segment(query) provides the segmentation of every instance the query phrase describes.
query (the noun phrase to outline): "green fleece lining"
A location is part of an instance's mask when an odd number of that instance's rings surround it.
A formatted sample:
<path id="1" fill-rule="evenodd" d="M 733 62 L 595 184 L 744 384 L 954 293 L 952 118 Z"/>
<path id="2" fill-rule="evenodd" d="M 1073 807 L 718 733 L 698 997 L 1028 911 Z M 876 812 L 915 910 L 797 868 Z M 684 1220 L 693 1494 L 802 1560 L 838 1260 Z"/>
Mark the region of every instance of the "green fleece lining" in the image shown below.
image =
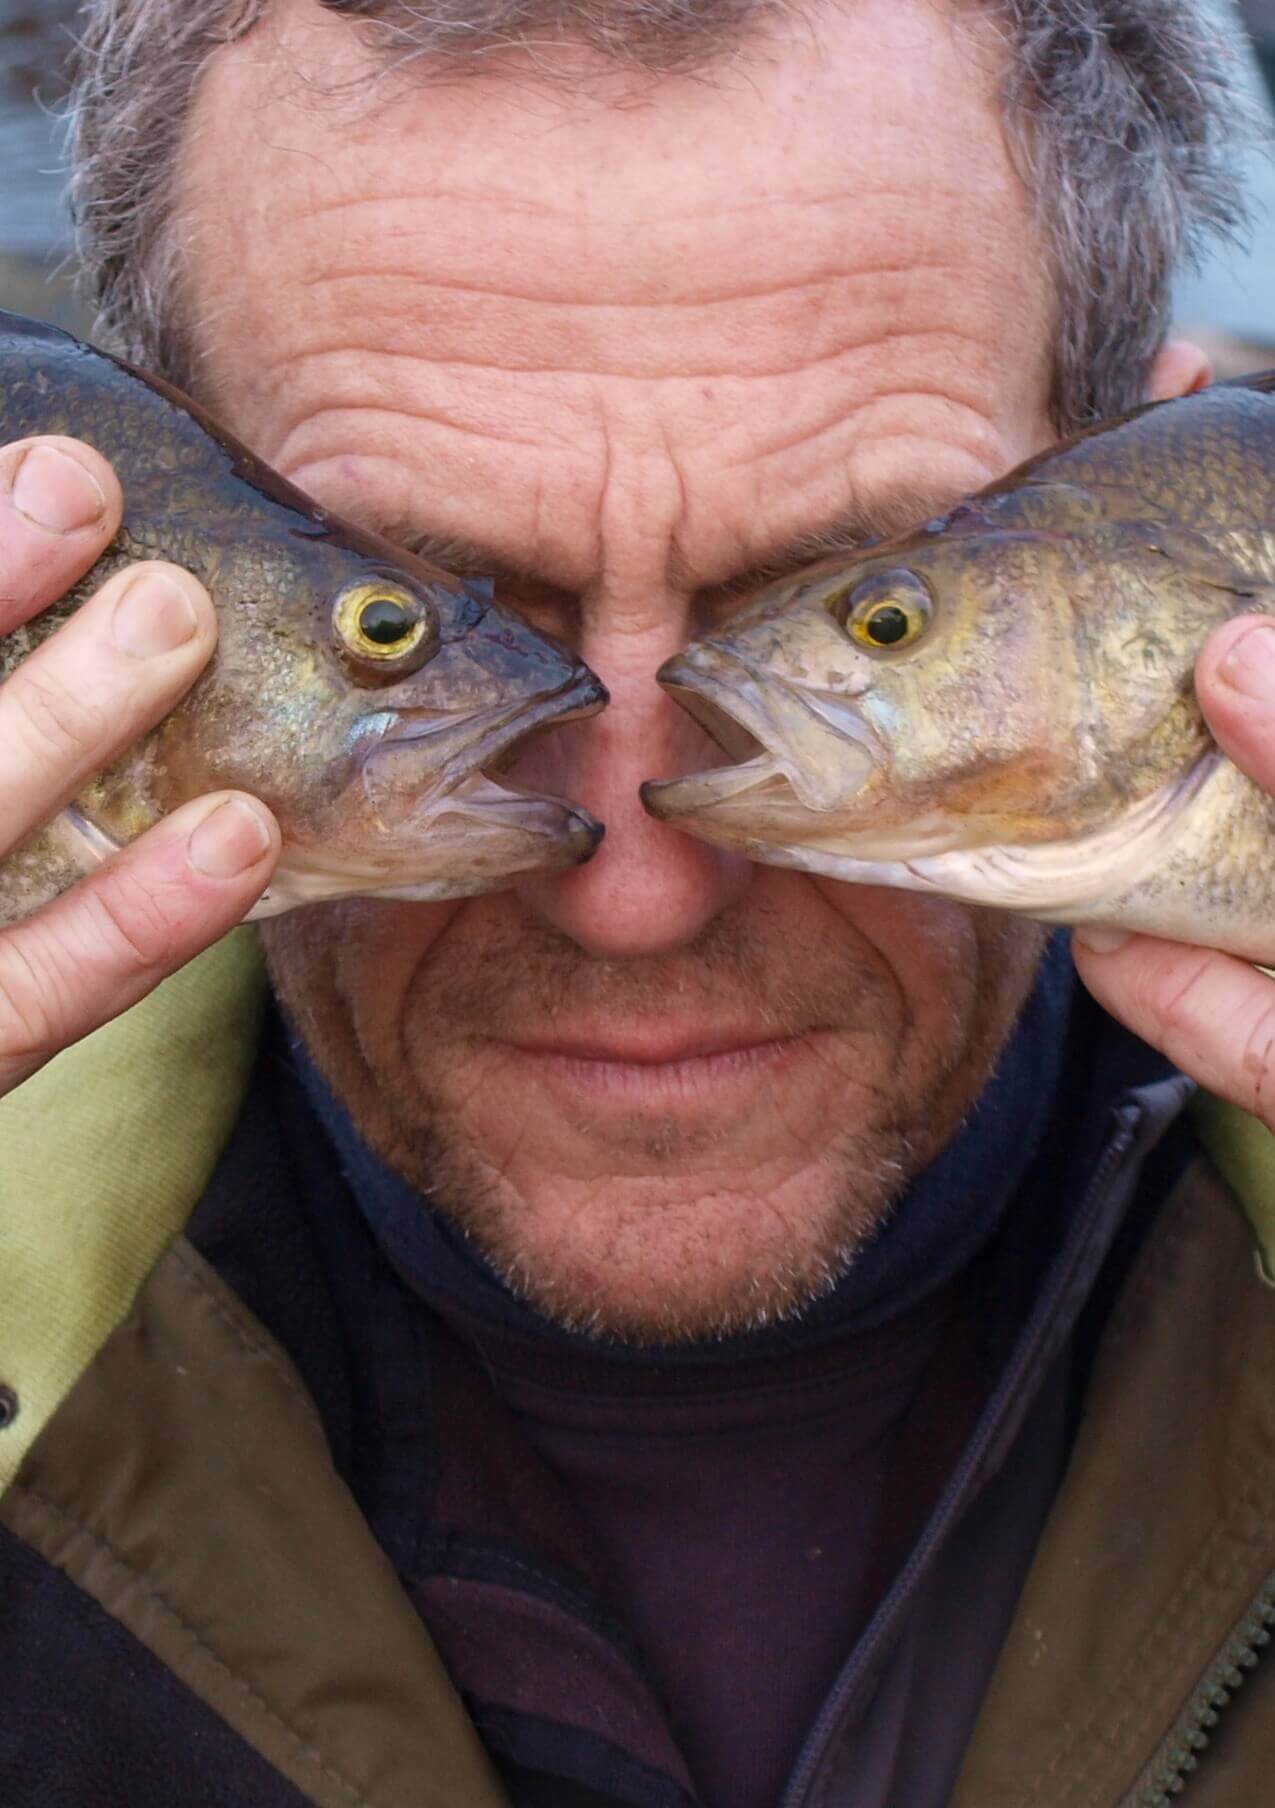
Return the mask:
<path id="1" fill-rule="evenodd" d="M 0 1103 L 0 1382 L 18 1395 L 18 1413 L 0 1435 L 0 1495 L 10 1486 L 29 1448 L 112 1331 L 122 1322 L 148 1272 L 196 1204 L 235 1121 L 253 1062 L 265 987 L 255 935 L 243 929 L 226 938 L 128 1013 L 66 1052 Z"/>
<path id="2" fill-rule="evenodd" d="M 1260 1121 L 1230 1103 L 1201 1092 L 1191 1104 L 1197 1132 L 1212 1161 L 1240 1201 L 1256 1239 L 1258 1269 L 1265 1284 L 1275 1287 L 1275 1137 Z"/>

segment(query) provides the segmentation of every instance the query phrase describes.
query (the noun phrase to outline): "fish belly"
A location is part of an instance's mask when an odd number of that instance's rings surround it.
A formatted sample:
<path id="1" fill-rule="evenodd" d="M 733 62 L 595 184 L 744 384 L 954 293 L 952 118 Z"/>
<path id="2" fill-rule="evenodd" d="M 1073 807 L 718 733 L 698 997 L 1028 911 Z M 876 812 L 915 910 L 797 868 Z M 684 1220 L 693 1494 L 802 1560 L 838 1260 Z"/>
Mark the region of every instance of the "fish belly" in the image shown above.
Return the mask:
<path id="1" fill-rule="evenodd" d="M 1068 918 L 1074 922 L 1098 922 L 1170 939 L 1217 948 L 1262 965 L 1275 965 L 1275 799 L 1222 758 L 1175 823 L 1173 835 L 1144 875 Z"/>

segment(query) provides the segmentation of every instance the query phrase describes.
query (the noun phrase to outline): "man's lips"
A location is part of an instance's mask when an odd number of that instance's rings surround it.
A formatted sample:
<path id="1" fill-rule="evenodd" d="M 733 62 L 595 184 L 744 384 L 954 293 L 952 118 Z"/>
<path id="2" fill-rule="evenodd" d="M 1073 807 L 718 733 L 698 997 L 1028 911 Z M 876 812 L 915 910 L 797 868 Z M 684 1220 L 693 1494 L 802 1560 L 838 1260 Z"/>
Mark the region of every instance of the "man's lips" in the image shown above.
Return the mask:
<path id="1" fill-rule="evenodd" d="M 511 1037 L 508 1044 L 520 1054 L 570 1062 L 653 1068 L 679 1066 L 691 1062 L 720 1060 L 726 1058 L 764 1058 L 793 1048 L 804 1037 L 800 1031 L 778 1034 L 761 1032 L 754 1028 L 706 1029 L 701 1025 L 682 1028 L 664 1022 L 648 1026 L 630 1025 L 601 1032 L 560 1032 L 552 1036 Z"/>

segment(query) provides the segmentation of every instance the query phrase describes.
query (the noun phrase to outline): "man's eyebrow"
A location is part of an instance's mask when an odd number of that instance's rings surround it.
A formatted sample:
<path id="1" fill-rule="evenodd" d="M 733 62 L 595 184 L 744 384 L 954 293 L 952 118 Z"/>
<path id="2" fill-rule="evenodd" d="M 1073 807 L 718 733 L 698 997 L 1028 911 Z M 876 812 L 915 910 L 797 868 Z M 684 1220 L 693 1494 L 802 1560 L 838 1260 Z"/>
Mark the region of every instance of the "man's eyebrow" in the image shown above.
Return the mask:
<path id="1" fill-rule="evenodd" d="M 755 589 L 831 558 L 855 556 L 872 542 L 889 540 L 917 529 L 949 511 L 961 499 L 950 491 L 926 493 L 913 488 L 898 487 L 869 497 L 856 499 L 826 522 L 774 547 L 749 567 L 712 588 L 723 593 L 734 594 Z"/>
<path id="2" fill-rule="evenodd" d="M 367 522 L 371 529 L 397 546 L 426 562 L 459 577 L 488 577 L 500 582 L 545 582 L 529 562 L 523 563 L 495 553 L 489 549 L 460 537 L 398 522 Z"/>
<path id="3" fill-rule="evenodd" d="M 959 498 L 948 492 L 928 494 L 901 487 L 852 502 L 827 522 L 753 556 L 747 568 L 707 582 L 692 571 L 676 547 L 670 555 L 668 578 L 675 587 L 691 591 L 735 594 L 751 590 L 829 558 L 853 555 L 871 541 L 888 539 L 918 527 L 950 509 Z M 504 583 L 563 589 L 529 561 L 516 560 L 459 536 L 439 532 L 401 521 L 370 521 L 368 525 L 400 548 L 459 577 L 488 577 Z"/>

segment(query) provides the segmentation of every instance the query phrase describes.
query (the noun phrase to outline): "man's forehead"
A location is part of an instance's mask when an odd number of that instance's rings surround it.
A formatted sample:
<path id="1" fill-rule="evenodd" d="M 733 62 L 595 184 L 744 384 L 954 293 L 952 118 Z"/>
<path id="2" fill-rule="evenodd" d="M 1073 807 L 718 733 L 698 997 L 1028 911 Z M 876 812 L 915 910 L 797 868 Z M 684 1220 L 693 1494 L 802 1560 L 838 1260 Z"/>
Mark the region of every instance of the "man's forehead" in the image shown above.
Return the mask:
<path id="1" fill-rule="evenodd" d="M 999 58 L 965 11 L 949 15 L 929 0 L 863 0 L 801 16 L 773 15 L 750 47 L 691 77 L 624 70 L 585 48 L 565 45 L 516 53 L 451 74 L 420 59 L 387 69 L 350 22 L 307 0 L 276 0 L 255 31 L 219 51 L 203 84 L 187 158 L 252 191 L 255 208 L 297 231 L 312 218 L 327 245 L 334 228 L 374 239 L 377 203 L 403 198 L 432 214 L 420 230 L 444 233 L 439 252 L 455 255 L 447 214 L 464 219 L 476 205 L 500 215 L 503 234 L 517 240 L 519 217 L 552 255 L 591 254 L 586 276 L 593 298 L 622 297 L 651 261 L 686 254 L 678 288 L 694 294 L 697 258 L 710 250 L 716 221 L 731 244 L 755 221 L 749 254 L 764 270 L 774 212 L 791 211 L 800 237 L 818 237 L 822 215 L 839 237 L 878 234 L 883 217 L 893 222 L 892 260 L 902 268 L 921 261 L 939 237 L 978 236 L 983 217 L 1014 201 L 1025 218 L 1031 210 L 1012 173 L 999 125 Z M 918 187 L 930 191 L 929 216 L 920 228 L 908 208 Z M 958 166 L 946 157 L 940 125 L 962 142 Z M 483 256 L 480 219 L 470 234 L 476 258 Z M 369 184 L 372 167 L 398 180 Z"/>
<path id="2" fill-rule="evenodd" d="M 204 310 L 213 399 L 257 449 L 339 506 L 392 518 L 406 535 L 474 542 L 498 564 L 529 563 L 581 587 L 607 517 L 638 509 L 666 539 L 673 580 L 712 585 L 786 556 L 787 546 L 851 517 L 837 544 L 904 512 L 909 491 L 947 500 L 1023 456 L 1022 421 L 1040 417 L 1048 377 L 1043 260 L 1021 256 L 1032 216 L 999 134 L 994 78 L 959 32 L 924 0 L 863 0 L 817 29 L 796 28 L 708 79 L 651 78 L 627 101 L 536 86 L 527 70 L 434 83 L 352 81 L 373 69 L 351 27 L 304 0 L 284 0 L 265 32 L 221 53 L 203 95 L 185 172 L 193 292 Z"/>

